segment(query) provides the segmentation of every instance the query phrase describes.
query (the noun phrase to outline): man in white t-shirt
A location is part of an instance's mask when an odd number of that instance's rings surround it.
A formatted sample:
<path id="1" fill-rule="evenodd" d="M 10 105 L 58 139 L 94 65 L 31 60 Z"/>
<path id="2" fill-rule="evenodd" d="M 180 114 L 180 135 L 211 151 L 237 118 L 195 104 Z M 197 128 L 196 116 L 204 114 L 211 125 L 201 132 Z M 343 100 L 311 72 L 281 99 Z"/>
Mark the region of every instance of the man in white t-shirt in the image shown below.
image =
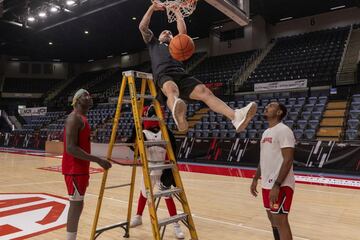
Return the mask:
<path id="1" fill-rule="evenodd" d="M 288 215 L 291 206 L 295 182 L 293 169 L 293 165 L 295 142 L 295 138 L 292 131 L 289 127 L 282 123 L 282 119 L 287 115 L 287 109 L 283 104 L 276 102 L 272 102 L 266 106 L 263 116 L 269 122 L 269 127 L 262 135 L 260 150 L 260 163 L 252 182 L 250 189 L 252 195 L 256 197 L 258 193 L 257 188 L 258 179 L 261 177 L 261 184 L 262 188 L 263 202 L 273 229 L 274 240 L 292 240 L 292 235 L 288 219 Z"/>

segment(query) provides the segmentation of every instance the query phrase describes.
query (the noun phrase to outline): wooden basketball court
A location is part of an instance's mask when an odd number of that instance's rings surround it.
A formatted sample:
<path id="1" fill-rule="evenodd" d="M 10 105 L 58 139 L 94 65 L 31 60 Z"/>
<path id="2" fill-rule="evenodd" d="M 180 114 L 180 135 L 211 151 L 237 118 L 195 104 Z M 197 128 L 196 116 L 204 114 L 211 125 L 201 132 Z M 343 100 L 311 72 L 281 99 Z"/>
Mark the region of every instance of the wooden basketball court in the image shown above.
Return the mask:
<path id="1" fill-rule="evenodd" d="M 183 181 L 194 218 L 198 233 L 199 239 L 214 240 L 258 240 L 273 239 L 271 229 L 263 207 L 261 197 L 254 198 L 249 194 L 250 179 L 194 173 L 182 172 Z M 301 184 L 297 184 L 290 218 L 294 239 L 303 240 L 356 240 L 360 239 L 360 190 Z M 37 168 L 57 166 L 61 165 L 61 158 L 33 156 L 9 153 L 0 153 L 1 170 L 0 179 L 0 193 L 44 193 L 67 197 L 65 185 L 61 173 L 42 170 Z M 125 220 L 126 215 L 129 187 L 118 189 L 111 189 L 106 191 L 99 225 L 103 226 Z M 91 174 L 90 185 L 87 192 L 84 211 L 80 221 L 78 239 L 89 239 L 101 177 L 101 173 Z M 129 239 L 136 240 L 152 239 L 151 231 L 147 209 L 145 209 L 142 226 L 131 230 Z M 108 185 L 128 183 L 130 178 L 130 167 L 113 166 L 111 170 Z M 32 237 L 32 239 L 50 240 L 64 239 L 66 231 L 64 227 L 56 230 Z M 114 229 L 104 233 L 97 239 L 122 239 L 123 229 Z M 159 212 L 159 216 L 167 216 L 167 211 L 163 200 Z M 167 230 L 165 239 L 174 239 L 171 225 Z M 140 176 L 138 175 L 136 188 L 139 189 Z M 0 235 L 0 239 L 10 239 L 5 236 Z M 137 189 L 135 199 L 137 200 L 139 191 Z M 136 211 L 136 202 L 132 213 Z M 1 220 L 1 205 L 0 207 L 0 222 Z M 185 233 L 186 228 L 182 226 Z M 96 169 L 99 166 L 93 165 Z"/>

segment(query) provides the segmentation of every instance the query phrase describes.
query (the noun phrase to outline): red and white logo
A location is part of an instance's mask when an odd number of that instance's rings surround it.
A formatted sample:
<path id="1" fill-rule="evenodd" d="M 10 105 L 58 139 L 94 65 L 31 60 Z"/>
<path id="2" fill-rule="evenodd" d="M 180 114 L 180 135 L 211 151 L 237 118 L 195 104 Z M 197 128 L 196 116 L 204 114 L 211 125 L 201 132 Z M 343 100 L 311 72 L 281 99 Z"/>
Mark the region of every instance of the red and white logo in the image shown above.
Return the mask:
<path id="1" fill-rule="evenodd" d="M 66 223 L 69 204 L 67 199 L 53 195 L 45 194 L 28 194 L 0 194 L 0 240 L 15 240 L 25 239 L 64 227 Z"/>

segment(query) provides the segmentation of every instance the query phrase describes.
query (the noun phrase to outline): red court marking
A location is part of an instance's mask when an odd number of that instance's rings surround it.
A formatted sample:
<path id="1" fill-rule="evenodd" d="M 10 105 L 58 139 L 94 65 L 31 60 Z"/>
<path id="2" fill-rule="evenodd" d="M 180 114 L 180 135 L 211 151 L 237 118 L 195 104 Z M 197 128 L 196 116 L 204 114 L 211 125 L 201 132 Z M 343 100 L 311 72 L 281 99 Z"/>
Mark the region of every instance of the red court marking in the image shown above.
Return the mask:
<path id="1" fill-rule="evenodd" d="M 22 230 L 10 225 L 6 224 L 5 225 L 1 225 L 0 228 L 0 236 L 4 236 L 18 232 L 22 231 Z"/>
<path id="2" fill-rule="evenodd" d="M 12 199 L 4 200 L 0 200 L 0 208 L 3 208 L 18 205 L 33 202 L 37 201 L 44 200 L 44 198 L 36 197 L 32 197 L 28 198 Z"/>

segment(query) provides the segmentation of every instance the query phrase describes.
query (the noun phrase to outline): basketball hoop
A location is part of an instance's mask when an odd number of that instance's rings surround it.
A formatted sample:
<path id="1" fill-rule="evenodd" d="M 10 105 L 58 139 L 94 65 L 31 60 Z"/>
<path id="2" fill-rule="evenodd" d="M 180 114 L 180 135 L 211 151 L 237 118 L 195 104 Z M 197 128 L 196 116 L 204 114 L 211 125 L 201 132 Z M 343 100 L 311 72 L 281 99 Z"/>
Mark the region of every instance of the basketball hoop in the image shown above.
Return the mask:
<path id="1" fill-rule="evenodd" d="M 153 1 L 161 6 L 165 7 L 167 12 L 168 20 L 169 23 L 176 21 L 176 15 L 174 11 L 175 9 L 179 9 L 180 13 L 181 13 L 182 17 L 187 17 L 191 15 L 194 11 L 196 8 L 197 0 L 153 0 Z"/>

